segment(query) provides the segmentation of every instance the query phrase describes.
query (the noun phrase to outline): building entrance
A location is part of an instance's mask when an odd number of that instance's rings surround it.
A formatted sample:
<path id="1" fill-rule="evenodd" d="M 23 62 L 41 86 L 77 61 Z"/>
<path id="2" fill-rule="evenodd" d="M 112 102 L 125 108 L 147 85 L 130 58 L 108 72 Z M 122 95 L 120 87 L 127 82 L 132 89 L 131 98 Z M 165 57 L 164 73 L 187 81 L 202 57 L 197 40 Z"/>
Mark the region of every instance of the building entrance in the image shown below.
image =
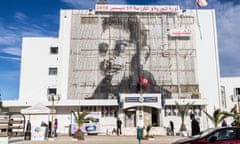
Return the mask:
<path id="1" fill-rule="evenodd" d="M 131 109 L 127 109 L 125 112 L 125 127 L 136 127 L 136 108 L 129 108 Z"/>
<path id="2" fill-rule="evenodd" d="M 139 113 L 142 113 L 143 125 L 146 126 L 150 125 L 155 126 L 159 126 L 159 110 L 155 108 L 151 107 L 146 107 L 146 106 L 141 109 L 139 107 L 129 108 L 124 111 L 125 113 L 125 118 L 124 116 L 125 123 L 125 127 L 134 127 L 138 126 L 139 120 L 138 121 Z"/>
<path id="3" fill-rule="evenodd" d="M 144 114 L 144 126 L 152 125 L 153 126 L 159 126 L 159 122 L 160 120 L 159 121 L 160 116 L 159 118 L 159 113 L 158 109 L 151 107 L 145 107 L 143 108 Z"/>

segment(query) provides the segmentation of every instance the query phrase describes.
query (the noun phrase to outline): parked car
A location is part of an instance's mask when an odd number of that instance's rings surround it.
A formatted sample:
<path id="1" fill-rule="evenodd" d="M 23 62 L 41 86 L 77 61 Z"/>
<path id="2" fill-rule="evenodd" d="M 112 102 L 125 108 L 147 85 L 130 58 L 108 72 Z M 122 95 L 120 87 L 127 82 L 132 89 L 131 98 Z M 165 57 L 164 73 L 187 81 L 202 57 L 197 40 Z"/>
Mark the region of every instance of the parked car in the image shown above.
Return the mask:
<path id="1" fill-rule="evenodd" d="M 198 135 L 192 136 L 178 140 L 171 144 L 240 144 L 240 127 L 221 127 L 219 128 L 214 128 L 208 129 L 204 131 L 200 132 L 200 134 Z"/>

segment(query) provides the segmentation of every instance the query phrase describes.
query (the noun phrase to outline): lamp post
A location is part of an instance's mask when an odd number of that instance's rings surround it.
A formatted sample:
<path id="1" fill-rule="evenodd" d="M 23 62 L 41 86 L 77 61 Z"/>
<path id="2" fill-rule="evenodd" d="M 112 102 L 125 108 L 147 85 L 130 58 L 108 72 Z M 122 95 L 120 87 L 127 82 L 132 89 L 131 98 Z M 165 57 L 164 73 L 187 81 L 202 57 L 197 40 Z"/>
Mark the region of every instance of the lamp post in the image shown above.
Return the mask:
<path id="1" fill-rule="evenodd" d="M 54 103 L 55 101 L 59 101 L 60 100 L 60 96 L 55 94 L 56 93 L 52 93 L 48 96 L 48 100 L 52 102 L 51 110 L 52 116 L 51 126 L 51 130 L 49 131 L 51 131 L 50 135 L 52 136 L 50 137 L 55 137 L 53 136 L 54 122 Z"/>

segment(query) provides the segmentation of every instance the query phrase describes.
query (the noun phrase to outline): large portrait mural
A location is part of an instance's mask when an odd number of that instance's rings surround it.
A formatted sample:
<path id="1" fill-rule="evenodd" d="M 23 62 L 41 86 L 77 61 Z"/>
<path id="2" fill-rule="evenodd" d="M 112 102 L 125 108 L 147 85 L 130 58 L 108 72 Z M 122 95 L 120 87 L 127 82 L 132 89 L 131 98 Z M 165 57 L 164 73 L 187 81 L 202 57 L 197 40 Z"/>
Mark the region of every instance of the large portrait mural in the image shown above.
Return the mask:
<path id="1" fill-rule="evenodd" d="M 79 15 L 73 15 L 72 20 L 71 48 L 70 55 L 69 76 L 68 99 L 112 99 L 117 97 L 121 93 L 162 93 L 159 82 L 166 77 L 172 77 L 177 74 L 173 72 L 170 73 L 160 69 L 166 65 L 160 63 L 172 63 L 167 57 L 160 57 L 157 49 L 161 49 L 163 44 L 163 26 L 160 22 L 161 18 L 156 19 L 156 25 L 151 24 L 143 18 L 139 18 L 139 16 L 116 15 L 80 17 Z M 191 67 L 195 67 L 193 63 L 190 63 Z M 191 59 L 184 63 L 188 63 L 193 59 Z M 190 76 L 195 77 L 192 72 Z M 195 83 L 194 79 L 191 83 Z"/>

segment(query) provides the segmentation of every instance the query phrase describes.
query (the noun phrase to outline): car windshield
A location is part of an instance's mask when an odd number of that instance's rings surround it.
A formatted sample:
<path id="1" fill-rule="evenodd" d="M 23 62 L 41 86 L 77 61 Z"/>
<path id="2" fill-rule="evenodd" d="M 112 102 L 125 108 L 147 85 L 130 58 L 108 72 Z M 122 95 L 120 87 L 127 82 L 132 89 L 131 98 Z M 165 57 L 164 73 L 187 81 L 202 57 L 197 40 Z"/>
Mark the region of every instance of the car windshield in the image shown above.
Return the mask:
<path id="1" fill-rule="evenodd" d="M 214 128 L 210 128 L 208 129 L 207 129 L 203 131 L 200 132 L 200 134 L 192 136 L 195 137 L 204 137 L 215 130 Z"/>

